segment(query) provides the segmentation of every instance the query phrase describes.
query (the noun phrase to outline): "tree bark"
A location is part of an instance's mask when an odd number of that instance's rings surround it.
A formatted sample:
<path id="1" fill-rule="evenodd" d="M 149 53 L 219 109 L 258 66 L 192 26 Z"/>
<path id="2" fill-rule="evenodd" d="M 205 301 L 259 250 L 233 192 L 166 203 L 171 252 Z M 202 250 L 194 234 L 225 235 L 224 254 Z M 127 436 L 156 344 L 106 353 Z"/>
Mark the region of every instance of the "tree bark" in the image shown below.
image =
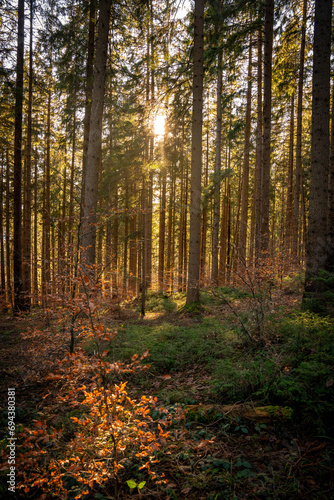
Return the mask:
<path id="1" fill-rule="evenodd" d="M 94 70 L 93 65 L 94 57 L 95 41 L 96 9 L 96 0 L 90 0 L 89 21 L 88 46 L 87 55 L 86 72 L 85 105 L 84 127 L 83 134 L 83 152 L 82 175 L 81 207 L 81 212 L 83 213 L 85 190 L 87 163 L 87 156 L 88 148 L 91 112 L 93 85 L 93 74 Z"/>
<path id="2" fill-rule="evenodd" d="M 292 252 L 292 255 L 295 261 L 297 261 L 298 249 L 298 237 L 300 226 L 300 205 L 301 185 L 302 163 L 302 159 L 301 155 L 302 151 L 302 125 L 303 103 L 304 68 L 306 32 L 307 0 L 303 0 L 303 7 L 302 23 L 301 34 L 301 40 L 299 64 L 298 91 L 297 102 L 297 112 L 296 135 L 296 158 L 294 182 L 293 218 Z"/>
<path id="3" fill-rule="evenodd" d="M 263 110 L 263 138 L 262 161 L 262 185 L 261 208 L 261 228 L 260 253 L 265 254 L 269 248 L 269 217 L 270 199 L 269 195 L 270 187 L 271 155 L 271 121 L 272 99 L 272 60 L 273 38 L 273 28 L 274 0 L 266 0 L 265 11 L 264 40 L 264 87 Z"/>
<path id="4" fill-rule="evenodd" d="M 215 176 L 214 199 L 214 212 L 213 217 L 212 240 L 212 259 L 211 280 L 213 285 L 218 285 L 218 268 L 219 234 L 220 212 L 220 191 L 221 185 L 220 181 L 221 161 L 221 157 L 222 113 L 222 54 L 220 53 L 218 57 L 217 93 L 217 105 L 216 128 L 215 163 Z"/>
<path id="5" fill-rule="evenodd" d="M 27 126 L 26 162 L 25 163 L 25 198 L 23 224 L 23 240 L 22 244 L 23 248 L 23 286 L 25 294 L 25 307 L 29 310 L 31 303 L 31 220 L 31 169 L 32 135 L 32 111 L 33 89 L 33 34 L 33 0 L 30 0 L 30 27 L 29 50 L 29 78 L 28 101 Z"/>
<path id="6" fill-rule="evenodd" d="M 313 297 L 321 300 L 321 293 L 323 289 L 323 283 L 317 279 L 320 270 L 332 270 L 333 262 L 333 242 L 329 240 L 327 223 L 328 213 L 328 186 L 330 142 L 329 126 L 330 108 L 330 67 L 332 0 L 315 0 L 315 7 L 313 62 L 312 111 L 311 154 L 310 191 L 308 236 L 306 250 L 306 266 L 304 299 Z"/>
<path id="7" fill-rule="evenodd" d="M 238 247 L 239 248 L 238 257 L 242 266 L 246 266 L 247 248 L 246 250 L 247 240 L 248 212 L 249 196 L 249 162 L 250 144 L 251 122 L 251 108 L 252 86 L 252 37 L 250 37 L 249 44 L 248 78 L 247 93 L 245 128 L 244 149 L 244 153 L 242 175 L 241 209 L 240 220 L 240 227 Z"/>
<path id="8" fill-rule="evenodd" d="M 255 170 L 254 193 L 255 215 L 255 240 L 254 244 L 255 260 L 255 265 L 256 265 L 260 256 L 261 246 L 261 209 L 262 187 L 262 156 L 263 136 L 262 138 L 263 130 L 263 102 L 262 95 L 263 73 L 262 63 L 263 59 L 262 54 L 263 45 L 262 36 L 262 31 L 259 29 L 258 36 L 258 49 L 257 72 L 257 121 L 256 144 L 256 161 Z"/>
<path id="9" fill-rule="evenodd" d="M 202 152 L 202 139 L 203 75 L 203 36 L 204 14 L 204 0 L 195 0 L 194 37 L 193 64 L 193 104 L 192 127 L 192 148 L 191 181 L 190 231 L 187 293 L 187 305 L 194 303 L 199 301 L 199 276 L 200 254 L 201 192 Z"/>
<path id="10" fill-rule="evenodd" d="M 98 27 L 98 33 L 94 71 L 94 82 L 93 87 L 89 138 L 87 152 L 87 162 L 85 184 L 82 239 L 82 245 L 84 249 L 83 256 L 87 265 L 94 265 L 96 252 L 96 234 L 98 185 L 101 155 L 102 123 L 103 113 L 105 80 L 109 29 L 111 5 L 112 0 L 100 0 L 99 18 Z"/>
<path id="11" fill-rule="evenodd" d="M 18 32 L 17 55 L 16 81 L 15 94 L 15 127 L 14 150 L 14 195 L 13 199 L 14 205 L 14 254 L 13 259 L 14 281 L 14 310 L 17 312 L 25 309 L 25 302 L 22 294 L 23 288 L 22 265 L 22 210 L 21 206 L 22 202 L 22 120 L 23 94 L 23 78 L 24 56 L 24 0 L 18 0 Z"/>

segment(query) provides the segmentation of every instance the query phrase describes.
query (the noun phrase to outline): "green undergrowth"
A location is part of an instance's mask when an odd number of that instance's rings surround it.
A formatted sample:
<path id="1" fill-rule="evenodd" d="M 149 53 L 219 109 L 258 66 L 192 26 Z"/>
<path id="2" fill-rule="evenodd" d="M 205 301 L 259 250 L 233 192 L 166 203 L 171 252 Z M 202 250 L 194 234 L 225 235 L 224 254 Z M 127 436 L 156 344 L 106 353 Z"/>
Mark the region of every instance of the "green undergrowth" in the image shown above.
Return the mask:
<path id="1" fill-rule="evenodd" d="M 129 361 L 133 355 L 149 350 L 150 373 L 158 375 L 171 374 L 196 368 L 209 374 L 211 387 L 208 392 L 210 400 L 226 404 L 238 401 L 256 400 L 268 404 L 286 405 L 294 409 L 295 418 L 307 424 L 314 432 L 322 435 L 334 433 L 334 427 L 331 417 L 334 406 L 333 362 L 334 358 L 334 323 L 332 319 L 311 313 L 299 312 L 284 314 L 284 308 L 272 314 L 266 324 L 266 329 L 261 337 L 254 336 L 252 341 L 246 338 L 232 314 L 222 319 L 212 316 L 203 315 L 201 319 L 169 322 L 167 317 L 162 323 L 150 321 L 128 323 L 119 329 L 115 339 L 110 345 L 109 358 L 113 360 Z M 171 403 L 196 401 L 196 397 L 183 388 L 176 387 L 163 392 L 167 402 Z"/>
<path id="2" fill-rule="evenodd" d="M 184 326 L 165 322 L 161 324 L 128 324 L 119 329 L 117 336 L 110 346 L 113 359 L 119 359 L 123 361 L 129 361 L 134 354 L 149 350 L 150 354 L 149 362 L 153 371 L 161 374 L 179 370 L 189 369 L 198 364 L 205 366 L 210 366 L 215 363 L 217 359 L 225 359 L 233 354 L 233 346 L 238 340 L 238 334 L 229 323 L 225 324 L 215 318 L 208 317 L 199 322 Z"/>
<path id="3" fill-rule="evenodd" d="M 227 401 L 243 400 L 250 398 L 290 405 L 296 409 L 298 415 L 318 432 L 323 433 L 330 430 L 332 434 L 334 429 L 331 416 L 334 406 L 333 370 L 334 350 L 334 336 L 333 321 L 328 318 L 323 318 L 311 313 L 297 313 L 284 317 L 276 316 L 271 326 L 272 331 L 264 345 L 254 350 L 253 346 L 244 347 L 241 352 L 228 359 L 217 360 L 214 373 L 216 389 L 222 394 Z"/>

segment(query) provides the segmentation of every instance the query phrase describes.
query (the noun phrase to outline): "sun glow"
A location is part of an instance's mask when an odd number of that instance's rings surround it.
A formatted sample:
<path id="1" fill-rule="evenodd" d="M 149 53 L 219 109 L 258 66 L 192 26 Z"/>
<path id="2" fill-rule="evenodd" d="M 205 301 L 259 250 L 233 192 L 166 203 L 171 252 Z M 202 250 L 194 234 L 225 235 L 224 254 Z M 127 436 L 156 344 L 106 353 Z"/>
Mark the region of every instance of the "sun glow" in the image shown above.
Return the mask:
<path id="1" fill-rule="evenodd" d="M 165 132 L 165 124 L 166 118 L 164 114 L 157 114 L 154 119 L 154 132 L 155 136 L 163 136 Z"/>

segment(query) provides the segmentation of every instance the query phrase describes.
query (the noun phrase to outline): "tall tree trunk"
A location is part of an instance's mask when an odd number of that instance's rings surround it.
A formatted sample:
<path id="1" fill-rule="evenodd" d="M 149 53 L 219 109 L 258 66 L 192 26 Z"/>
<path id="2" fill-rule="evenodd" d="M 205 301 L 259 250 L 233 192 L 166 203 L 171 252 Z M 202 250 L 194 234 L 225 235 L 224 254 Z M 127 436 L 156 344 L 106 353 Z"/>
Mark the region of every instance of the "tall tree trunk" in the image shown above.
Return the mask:
<path id="1" fill-rule="evenodd" d="M 5 224 L 6 232 L 6 241 L 5 245 L 6 249 L 6 272 L 7 294 L 7 302 L 11 304 L 13 303 L 12 290 L 11 267 L 12 260 L 11 256 L 10 233 L 11 230 L 10 227 L 11 216 L 10 211 L 10 167 L 9 152 L 7 147 L 6 152 L 6 201 L 5 205 L 6 211 L 6 226 Z"/>
<path id="2" fill-rule="evenodd" d="M 221 52 L 218 56 L 217 94 L 217 102 L 216 130 L 215 161 L 215 170 L 214 203 L 213 225 L 212 232 L 212 257 L 211 280 L 214 286 L 218 284 L 218 266 L 219 234 L 220 212 L 220 191 L 221 185 L 220 181 L 221 161 L 221 141 L 222 119 L 222 56 Z"/>
<path id="3" fill-rule="evenodd" d="M 332 96 L 332 105 L 331 128 L 330 161 L 329 184 L 329 197 L 328 204 L 329 208 L 327 225 L 328 223 L 328 238 L 334 245 L 334 85 L 333 83 Z"/>
<path id="4" fill-rule="evenodd" d="M 29 50 L 29 79 L 28 102 L 27 127 L 27 135 L 25 173 L 25 200 L 24 207 L 23 230 L 24 235 L 23 240 L 23 284 L 25 295 L 25 304 L 27 308 L 30 308 L 31 300 L 30 293 L 31 295 L 31 169 L 32 135 L 32 111 L 33 89 L 33 7 L 33 0 L 30 0 L 30 27 Z"/>
<path id="5" fill-rule="evenodd" d="M 118 252 L 119 230 L 118 207 L 118 186 L 116 185 L 114 189 L 114 208 L 115 216 L 113 226 L 112 254 L 112 298 L 115 299 L 118 297 Z"/>
<path id="6" fill-rule="evenodd" d="M 257 72 L 257 121 L 256 144 L 256 162 L 255 169 L 254 192 L 255 216 L 255 240 L 254 244 L 255 264 L 257 263 L 260 256 L 261 248 L 261 222 L 262 176 L 262 156 L 263 136 L 262 138 L 263 130 L 263 103 L 262 94 L 263 72 L 262 63 L 263 59 L 262 54 L 263 47 L 262 34 L 261 28 L 258 32 L 258 49 Z"/>
<path id="7" fill-rule="evenodd" d="M 195 0 L 194 25 L 193 73 L 193 104 L 192 127 L 192 148 L 191 181 L 190 231 L 187 293 L 187 305 L 194 303 L 199 301 L 199 276 L 200 254 L 200 229 L 201 207 L 201 182 L 202 160 L 202 140 L 203 76 L 203 36 L 204 14 L 204 0 Z"/>
<path id="8" fill-rule="evenodd" d="M 44 210 L 43 214 L 44 220 L 43 229 L 44 227 L 44 253 L 43 257 L 44 277 L 44 293 L 49 293 L 49 284 L 51 279 L 50 270 L 51 256 L 50 252 L 51 224 L 51 216 L 50 212 L 51 208 L 50 201 L 50 180 L 51 158 L 51 89 L 48 92 L 47 112 L 46 135 L 46 151 L 45 164 L 44 187 Z"/>
<path id="9" fill-rule="evenodd" d="M 334 249 L 333 241 L 329 241 L 327 224 L 328 212 L 328 185 L 330 141 L 329 127 L 330 107 L 330 68 L 332 0 L 315 0 L 315 7 L 313 62 L 312 111 L 311 156 L 310 189 L 309 216 L 308 234 L 306 252 L 305 299 L 311 298 L 318 302 L 317 306 L 322 307 L 321 301 L 325 298 L 320 295 L 323 291 L 323 283 L 317 279 L 320 270 L 332 270 L 333 265 Z"/>
<path id="10" fill-rule="evenodd" d="M 38 305 L 38 162 L 37 151 L 36 151 L 34 160 L 34 243 L 33 248 L 34 246 L 33 269 L 33 281 L 34 303 Z"/>
<path id="11" fill-rule="evenodd" d="M 247 94 L 245 127 L 244 150 L 242 177 L 241 207 L 240 226 L 239 239 L 238 246 L 239 250 L 238 255 L 242 265 L 246 265 L 247 250 L 246 252 L 247 238 L 248 214 L 249 192 L 249 163 L 250 143 L 251 121 L 252 73 L 252 37 L 250 37 L 249 44 L 248 78 Z"/>
<path id="12" fill-rule="evenodd" d="M 159 229 L 159 256 L 158 273 L 158 277 L 159 289 L 164 292 L 164 287 L 165 279 L 164 274 L 165 268 L 164 264 L 165 260 L 165 242 L 166 220 L 166 168 L 164 163 L 161 170 L 161 185 L 160 206 Z M 164 154 L 163 156 L 163 162 L 165 161 Z"/>
<path id="13" fill-rule="evenodd" d="M 286 257 L 288 257 L 291 250 L 292 245 L 293 223 L 293 180 L 294 150 L 294 103 L 295 99 L 293 94 L 291 98 L 290 130 L 289 133 L 289 149 L 288 172 L 287 195 L 286 224 L 286 242 L 285 249 Z"/>
<path id="14" fill-rule="evenodd" d="M 1 177 L 0 182 L 0 268 L 1 290 L 0 296 L 1 298 L 1 302 L 5 301 L 6 297 L 6 289 L 5 268 L 5 263 L 4 242 L 3 219 L 3 194 L 4 188 L 3 190 L 4 185 L 3 180 L 3 166 L 4 162 L 2 162 L 2 166 L 0 172 Z"/>
<path id="15" fill-rule="evenodd" d="M 207 241 L 208 219 L 208 200 L 205 200 L 203 204 L 202 215 L 201 239 L 200 262 L 200 283 L 204 284 L 206 276 L 206 271 L 207 249 Z M 204 188 L 208 186 L 209 170 L 209 122 L 208 124 L 206 134 L 206 154 L 205 165 L 204 184 Z"/>
<path id="16" fill-rule="evenodd" d="M 301 33 L 301 40 L 299 64 L 298 89 L 297 102 L 297 113 L 296 136 L 296 159 L 294 183 L 293 217 L 292 253 L 294 261 L 297 262 L 298 248 L 298 236 L 300 228 L 300 204 L 301 186 L 302 164 L 302 125 L 303 103 L 304 68 L 306 36 L 307 3 L 307 0 L 303 0 L 303 9 Z"/>
<path id="17" fill-rule="evenodd" d="M 14 254 L 13 259 L 14 281 L 14 311 L 25 310 L 25 302 L 22 293 L 23 289 L 22 268 L 22 208 L 21 210 L 22 196 L 22 118 L 23 96 L 23 76 L 24 54 L 24 0 L 18 0 L 18 32 L 17 55 L 16 80 L 15 95 L 15 127 L 14 150 L 14 195 L 13 199 L 14 205 Z"/>
<path id="18" fill-rule="evenodd" d="M 87 163 L 85 180 L 84 207 L 83 215 L 84 217 L 82 233 L 82 245 L 84 249 L 83 255 L 87 265 L 91 265 L 95 264 L 95 249 L 96 235 L 98 185 L 101 156 L 102 122 L 103 115 L 104 95 L 106 68 L 108 40 L 111 6 L 112 0 L 100 0 L 99 18 L 98 27 L 98 36 L 96 46 L 96 52 L 94 70 L 94 80 L 92 98 L 91 115 L 87 153 Z"/>
<path id="19" fill-rule="evenodd" d="M 85 92 L 85 114 L 84 119 L 83 142 L 83 152 L 82 175 L 81 205 L 81 215 L 83 215 L 85 188 L 87 164 L 87 158 L 91 113 L 93 85 L 93 74 L 94 70 L 93 67 L 95 43 L 96 8 L 96 0 L 90 0 L 89 19 L 89 26 L 86 69 Z"/>
<path id="20" fill-rule="evenodd" d="M 264 88 L 263 111 L 263 139 L 262 162 L 262 185 L 261 208 L 261 234 L 260 249 L 262 254 L 268 252 L 269 246 L 269 219 L 270 197 L 269 198 L 270 184 L 271 156 L 271 122 L 272 100 L 272 60 L 273 38 L 273 28 L 274 0 L 266 0 L 265 9 L 264 42 Z"/>

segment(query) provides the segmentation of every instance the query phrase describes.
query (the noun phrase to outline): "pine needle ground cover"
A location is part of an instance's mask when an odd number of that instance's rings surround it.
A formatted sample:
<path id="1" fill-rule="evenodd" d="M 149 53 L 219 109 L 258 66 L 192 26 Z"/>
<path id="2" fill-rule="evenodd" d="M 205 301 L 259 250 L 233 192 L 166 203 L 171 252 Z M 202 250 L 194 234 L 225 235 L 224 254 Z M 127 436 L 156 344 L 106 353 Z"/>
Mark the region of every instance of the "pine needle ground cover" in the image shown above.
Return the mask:
<path id="1" fill-rule="evenodd" d="M 201 293 L 203 309 L 200 315 L 179 312 L 184 301 L 182 294 L 166 297 L 152 293 L 147 300 L 147 315 L 140 320 L 137 303 L 124 304 L 116 313 L 100 300 L 90 317 L 79 318 L 75 326 L 75 350 L 69 355 L 69 323 L 64 309 L 60 307 L 46 312 L 35 311 L 16 320 L 3 316 L 1 320 L 2 368 L 1 442 L 2 456 L 1 497 L 7 496 L 7 419 L 6 398 L 7 388 L 14 386 L 16 391 L 17 478 L 16 497 L 21 498 L 115 499 L 130 498 L 193 499 L 296 498 L 333 499 L 333 408 L 334 398 L 333 377 L 334 331 L 332 318 L 300 311 L 298 290 L 289 285 L 289 289 L 274 289 L 271 294 L 255 298 L 245 290 L 234 288 L 208 289 Z M 259 330 L 259 309 L 263 316 Z"/>

